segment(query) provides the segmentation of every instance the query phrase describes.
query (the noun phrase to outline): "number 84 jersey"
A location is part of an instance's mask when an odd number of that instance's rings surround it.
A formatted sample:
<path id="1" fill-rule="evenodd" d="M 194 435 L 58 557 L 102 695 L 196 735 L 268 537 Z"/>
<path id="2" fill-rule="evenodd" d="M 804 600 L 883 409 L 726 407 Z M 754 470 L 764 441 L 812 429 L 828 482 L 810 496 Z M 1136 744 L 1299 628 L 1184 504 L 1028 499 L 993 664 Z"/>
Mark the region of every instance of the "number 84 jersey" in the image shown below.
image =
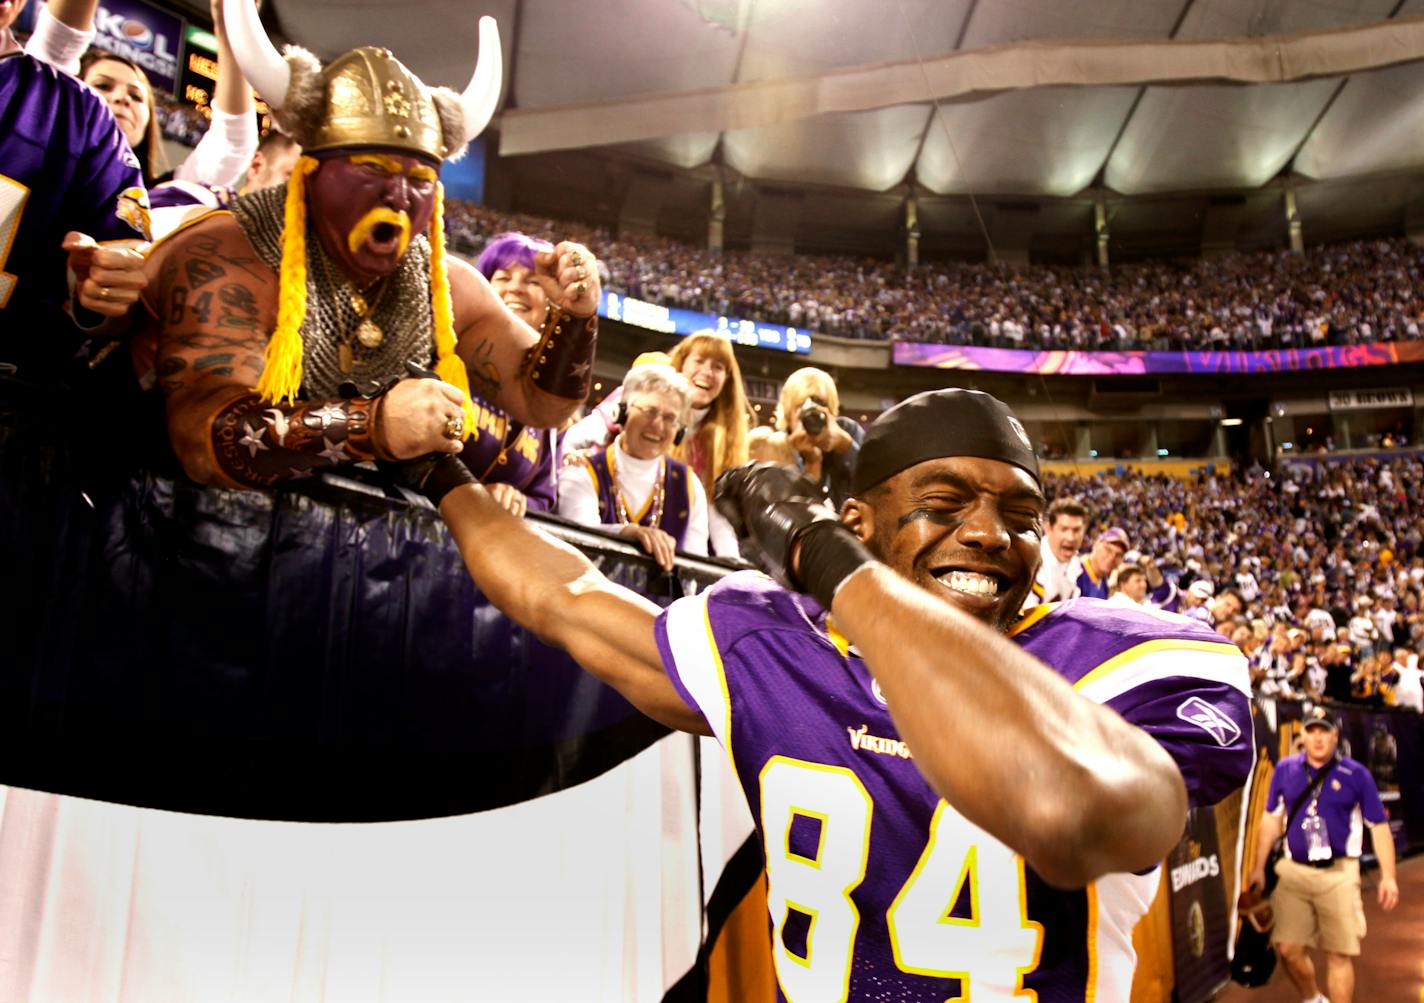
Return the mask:
<path id="1" fill-rule="evenodd" d="M 685 700 L 704 717 L 729 756 L 748 800 L 765 851 L 773 954 L 780 998 L 795 1003 L 853 1000 L 1112 1001 L 1128 999 L 1135 960 L 1131 933 L 1157 891 L 1159 873 L 1108 875 L 1082 890 L 1064 891 L 1046 885 L 1016 853 L 959 815 L 928 786 L 897 732 L 868 668 L 812 598 L 788 592 L 764 576 L 750 572 L 729 576 L 701 595 L 675 602 L 657 621 L 657 637 L 666 670 Z M 1245 782 L 1253 760 L 1247 668 L 1239 650 L 1193 620 L 1081 599 L 1034 609 L 1013 632 L 1013 639 L 1068 680 L 1086 697 L 1107 705 L 1155 737 L 1178 762 L 1193 805 L 1213 804 Z"/>

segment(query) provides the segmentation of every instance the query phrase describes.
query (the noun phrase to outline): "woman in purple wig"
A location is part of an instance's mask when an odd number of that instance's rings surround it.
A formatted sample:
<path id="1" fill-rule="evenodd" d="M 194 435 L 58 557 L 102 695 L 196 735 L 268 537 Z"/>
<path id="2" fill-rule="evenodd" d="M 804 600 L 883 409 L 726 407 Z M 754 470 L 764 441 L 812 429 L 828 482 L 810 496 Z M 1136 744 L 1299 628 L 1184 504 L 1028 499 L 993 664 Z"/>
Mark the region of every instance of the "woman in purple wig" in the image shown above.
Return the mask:
<path id="1" fill-rule="evenodd" d="M 526 510 L 551 512 L 557 503 L 557 430 L 527 428 L 476 392 L 472 392 L 472 401 L 478 419 L 476 434 L 468 439 L 460 458 L 506 510 L 521 517 Z M 486 245 L 475 266 L 483 274 L 505 306 L 536 331 L 544 321 L 548 308 L 548 295 L 534 277 L 535 252 L 553 250 L 553 244 L 515 232 L 499 234 Z"/>

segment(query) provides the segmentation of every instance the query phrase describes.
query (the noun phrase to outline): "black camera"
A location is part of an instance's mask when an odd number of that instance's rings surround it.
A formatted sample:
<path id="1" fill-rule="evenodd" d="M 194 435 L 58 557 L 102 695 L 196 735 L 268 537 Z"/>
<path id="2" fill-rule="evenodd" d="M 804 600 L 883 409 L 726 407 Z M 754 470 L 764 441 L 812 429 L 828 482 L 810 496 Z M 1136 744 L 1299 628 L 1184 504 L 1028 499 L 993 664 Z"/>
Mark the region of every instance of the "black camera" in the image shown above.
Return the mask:
<path id="1" fill-rule="evenodd" d="M 810 436 L 818 436 L 826 429 L 828 418 L 828 413 L 815 399 L 807 399 L 798 411 L 799 422 Z"/>

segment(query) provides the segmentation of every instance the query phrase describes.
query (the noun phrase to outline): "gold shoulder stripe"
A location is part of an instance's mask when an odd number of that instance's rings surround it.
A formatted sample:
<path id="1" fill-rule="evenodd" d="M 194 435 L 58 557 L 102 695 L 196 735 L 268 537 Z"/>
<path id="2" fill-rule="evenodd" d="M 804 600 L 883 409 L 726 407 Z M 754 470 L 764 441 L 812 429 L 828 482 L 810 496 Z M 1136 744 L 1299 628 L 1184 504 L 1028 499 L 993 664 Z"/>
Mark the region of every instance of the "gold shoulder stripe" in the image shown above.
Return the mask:
<path id="1" fill-rule="evenodd" d="M 1097 681 L 1128 664 L 1150 654 L 1160 651 L 1196 651 L 1241 658 L 1241 652 L 1236 646 L 1228 642 L 1203 641 L 1186 639 L 1159 638 L 1140 643 L 1104 661 L 1073 684 L 1075 690 Z"/>
<path id="2" fill-rule="evenodd" d="M 1007 632 L 1007 636 L 1015 636 L 1031 627 L 1058 608 L 1061 602 L 1053 602 L 1035 606 L 1028 610 Z"/>
<path id="3" fill-rule="evenodd" d="M 831 617 L 827 615 L 825 623 L 828 638 L 843 657 L 849 657 L 849 651 L 851 643 L 847 637 L 840 632 Z"/>

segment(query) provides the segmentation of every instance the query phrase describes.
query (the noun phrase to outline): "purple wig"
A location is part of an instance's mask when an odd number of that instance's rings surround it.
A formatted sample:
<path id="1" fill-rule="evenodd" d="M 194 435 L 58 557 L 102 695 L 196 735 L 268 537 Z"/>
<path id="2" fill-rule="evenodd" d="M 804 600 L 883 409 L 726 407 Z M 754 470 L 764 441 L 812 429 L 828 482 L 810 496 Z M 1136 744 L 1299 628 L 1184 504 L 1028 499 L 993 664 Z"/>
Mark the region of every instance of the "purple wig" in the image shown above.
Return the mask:
<path id="1" fill-rule="evenodd" d="M 514 265 L 520 265 L 532 270 L 535 265 L 535 252 L 553 251 L 553 245 L 547 241 L 512 231 L 499 234 L 487 243 L 476 262 L 476 268 L 489 280 L 497 270 Z"/>

